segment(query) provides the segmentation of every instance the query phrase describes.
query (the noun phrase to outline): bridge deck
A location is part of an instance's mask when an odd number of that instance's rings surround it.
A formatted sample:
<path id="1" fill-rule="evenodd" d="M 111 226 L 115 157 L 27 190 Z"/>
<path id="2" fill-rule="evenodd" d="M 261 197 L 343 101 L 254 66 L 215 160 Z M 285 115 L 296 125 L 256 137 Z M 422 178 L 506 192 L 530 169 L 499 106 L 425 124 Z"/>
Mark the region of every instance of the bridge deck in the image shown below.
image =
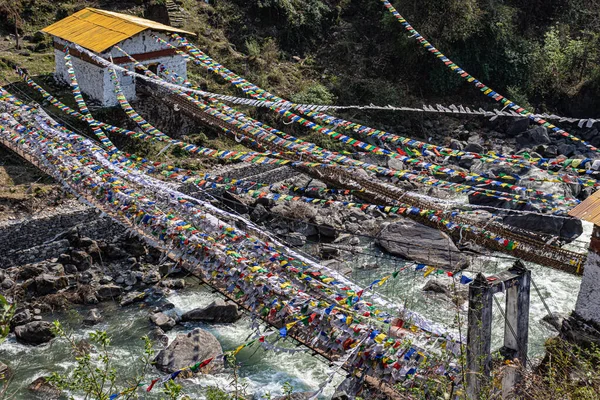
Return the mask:
<path id="1" fill-rule="evenodd" d="M 236 299 L 228 293 L 225 287 L 220 286 L 214 282 L 206 280 L 198 270 L 199 267 L 195 267 L 188 263 L 178 254 L 172 251 L 166 251 L 168 258 L 181 264 L 182 268 L 198 279 L 204 284 L 208 286 L 229 300 L 237 304 L 240 309 L 251 312 L 251 309 L 240 299 Z M 406 393 L 401 393 L 391 385 L 375 377 L 363 374 L 363 381 L 370 389 L 375 390 L 393 400 L 399 400 L 414 399 L 414 397 Z M 82 194 L 87 201 L 137 235 L 150 244 L 156 244 L 155 239 L 149 236 L 130 221 L 122 215 L 115 215 L 92 197 Z M 303 338 L 300 332 L 290 330 L 286 335 L 292 338 L 300 344 L 312 351 L 313 355 L 318 355 L 330 362 L 338 361 L 338 357 L 320 347 L 314 346 Z M 10 141 L 0 135 L 0 144 L 13 152 L 45 173 L 52 175 L 37 159 L 26 152 Z M 356 376 L 360 376 L 362 371 L 345 365 L 341 367 L 349 374 Z M 277 329 L 283 326 L 263 316 L 258 317 L 266 324 Z M 155 245 L 160 250 L 165 251 L 165 249 Z"/>
<path id="2" fill-rule="evenodd" d="M 509 226 L 493 223 L 487 224 L 462 217 L 455 217 L 454 221 L 471 225 L 483 229 L 507 239 L 517 242 L 518 246 L 511 251 L 492 238 L 466 230 L 462 232 L 462 237 L 492 250 L 505 253 L 520 259 L 578 275 L 582 274 L 586 255 L 547 244 L 523 233 L 517 232 Z M 311 169 L 304 169 L 304 171 L 313 175 L 318 172 L 320 178 L 342 187 L 348 186 L 348 182 L 352 182 L 358 187 L 365 189 L 365 193 L 357 193 L 356 196 L 377 204 L 392 205 L 398 200 L 419 208 L 442 212 L 447 211 L 442 209 L 436 204 L 406 195 L 406 192 L 390 184 L 352 174 L 343 169 L 332 166 L 327 168 Z M 166 92 L 161 99 L 172 104 L 177 104 L 182 111 L 193 117 L 211 125 L 219 127 L 234 134 L 243 136 L 247 134 L 236 127 L 201 111 L 197 106 L 178 95 Z M 252 137 L 261 147 L 274 151 L 281 152 L 282 157 L 295 161 L 308 160 L 315 162 L 323 162 L 318 158 L 305 154 L 290 154 L 289 150 L 281 146 L 254 136 Z M 460 233 L 440 223 L 433 222 L 424 216 L 409 214 L 408 217 L 424 224 L 445 232 L 457 239 Z"/>

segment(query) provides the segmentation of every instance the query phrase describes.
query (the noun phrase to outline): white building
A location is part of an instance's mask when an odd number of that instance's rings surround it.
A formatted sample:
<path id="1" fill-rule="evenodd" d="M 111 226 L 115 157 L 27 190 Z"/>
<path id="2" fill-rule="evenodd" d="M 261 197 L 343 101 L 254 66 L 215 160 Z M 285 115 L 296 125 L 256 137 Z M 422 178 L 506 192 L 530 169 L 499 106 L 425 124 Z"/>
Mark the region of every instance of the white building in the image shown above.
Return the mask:
<path id="1" fill-rule="evenodd" d="M 55 79 L 66 83 L 70 82 L 64 58 L 65 44 L 74 43 L 95 53 L 106 59 L 112 57 L 114 63 L 130 69 L 134 68 L 132 62 L 120 51 L 114 47 L 115 44 L 155 73 L 161 65 L 186 79 L 186 60 L 181 56 L 176 54 L 175 50 L 157 42 L 153 35 L 169 40 L 166 34 L 174 32 L 185 35 L 193 35 L 193 33 L 134 16 L 90 8 L 86 8 L 41 30 L 54 37 L 55 67 Z M 118 106 L 113 84 L 110 79 L 109 71 L 84 54 L 70 48 L 69 50 L 81 91 L 104 106 Z M 136 98 L 136 89 L 135 78 L 118 73 L 125 96 L 131 101 Z"/>

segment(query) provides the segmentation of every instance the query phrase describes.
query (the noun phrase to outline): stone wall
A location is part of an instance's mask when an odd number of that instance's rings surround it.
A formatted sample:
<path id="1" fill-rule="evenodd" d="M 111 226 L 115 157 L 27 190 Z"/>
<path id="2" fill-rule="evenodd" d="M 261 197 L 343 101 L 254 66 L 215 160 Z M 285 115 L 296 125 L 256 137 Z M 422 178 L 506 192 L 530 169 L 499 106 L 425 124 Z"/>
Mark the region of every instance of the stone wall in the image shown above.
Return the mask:
<path id="1" fill-rule="evenodd" d="M 69 246 L 68 241 L 63 238 L 70 229 L 77 228 L 81 236 L 86 236 L 95 239 L 107 239 L 124 232 L 124 228 L 107 217 L 101 217 L 95 209 L 81 206 L 80 209 L 65 211 L 58 211 L 46 213 L 40 216 L 18 222 L 12 221 L 0 223 L 0 268 L 7 268 L 11 266 L 35 262 L 50 258 L 56 257 L 65 251 Z"/>

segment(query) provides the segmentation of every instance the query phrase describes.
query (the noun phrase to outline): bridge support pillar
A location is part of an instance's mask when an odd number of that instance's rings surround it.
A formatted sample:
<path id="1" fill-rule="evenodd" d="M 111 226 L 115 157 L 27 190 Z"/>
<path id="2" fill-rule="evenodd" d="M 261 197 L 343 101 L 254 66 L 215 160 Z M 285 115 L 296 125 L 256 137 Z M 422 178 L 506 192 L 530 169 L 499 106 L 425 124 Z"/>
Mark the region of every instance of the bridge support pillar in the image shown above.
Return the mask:
<path id="1" fill-rule="evenodd" d="M 493 296 L 497 293 L 506 292 L 506 304 L 503 313 L 505 318 L 504 335 L 504 344 L 500 351 L 507 360 L 519 360 L 524 366 L 527 358 L 530 290 L 531 277 L 530 271 L 526 269 L 521 261 L 517 261 L 508 271 L 487 278 L 480 273 L 471 284 L 469 290 L 468 330 L 467 335 L 467 395 L 470 400 L 476 400 L 485 395 L 485 386 L 489 384 L 491 373 L 491 353 L 493 302 Z M 513 374 L 507 374 L 507 380 L 503 386 L 511 387 L 518 382 L 519 378 Z"/>

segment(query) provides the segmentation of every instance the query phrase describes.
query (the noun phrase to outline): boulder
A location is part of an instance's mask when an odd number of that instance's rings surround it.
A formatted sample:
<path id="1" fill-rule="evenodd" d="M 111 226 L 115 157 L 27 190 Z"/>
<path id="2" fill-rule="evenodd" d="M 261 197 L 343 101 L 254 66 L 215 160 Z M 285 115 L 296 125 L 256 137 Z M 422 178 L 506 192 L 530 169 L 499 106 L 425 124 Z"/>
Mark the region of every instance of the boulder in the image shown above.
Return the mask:
<path id="1" fill-rule="evenodd" d="M 558 154 L 561 154 L 567 157 L 569 157 L 574 154 L 576 150 L 576 146 L 571 144 L 564 143 L 557 145 L 557 150 Z"/>
<path id="2" fill-rule="evenodd" d="M 92 258 L 88 253 L 83 250 L 72 250 L 70 256 L 71 254 L 71 261 L 76 267 L 80 271 L 84 271 L 90 268 L 92 263 Z"/>
<path id="3" fill-rule="evenodd" d="M 24 325 L 17 326 L 15 329 L 15 334 L 18 341 L 28 344 L 32 344 L 36 345 L 45 343 L 51 340 L 55 336 L 52 330 L 52 323 L 45 321 L 34 321 L 28 323 Z"/>
<path id="4" fill-rule="evenodd" d="M 150 333 L 149 335 L 150 339 L 162 345 L 163 346 L 167 346 L 169 338 L 168 337 L 162 329 L 158 327 L 155 327 Z"/>
<path id="5" fill-rule="evenodd" d="M 405 168 L 405 166 L 403 162 L 397 159 L 393 158 L 388 158 L 387 163 L 388 168 L 398 171 L 404 170 Z"/>
<path id="6" fill-rule="evenodd" d="M 160 351 L 154 361 L 157 368 L 164 372 L 171 373 L 180 369 L 201 361 L 218 356 L 223 352 L 222 347 L 214 335 L 200 328 L 197 328 L 187 334 L 180 334 L 171 342 L 167 348 Z M 205 368 L 205 372 L 215 370 L 223 365 L 222 361 L 214 360 Z"/>
<path id="7" fill-rule="evenodd" d="M 121 291 L 122 291 L 121 287 L 114 284 L 108 284 L 106 285 L 102 285 L 97 288 L 96 292 L 96 296 L 99 301 L 103 301 L 110 300 L 117 298 L 121 295 Z"/>
<path id="8" fill-rule="evenodd" d="M 515 136 L 526 131 L 528 129 L 529 125 L 529 119 L 527 118 L 522 118 L 518 119 L 512 119 L 512 120 L 507 130 L 507 135 L 511 136 Z"/>
<path id="9" fill-rule="evenodd" d="M 547 323 L 560 333 L 564 320 L 569 316 L 567 316 L 563 314 L 555 313 L 551 313 L 553 314 L 546 314 L 542 319 L 542 321 Z"/>
<path id="10" fill-rule="evenodd" d="M 330 219 L 320 215 L 317 215 L 314 220 L 314 221 L 317 226 L 317 230 L 320 235 L 327 238 L 336 238 L 338 233 L 333 224 L 332 224 Z"/>
<path id="11" fill-rule="evenodd" d="M 287 234 L 284 236 L 286 242 L 291 246 L 302 246 L 307 243 L 306 242 L 306 236 L 305 236 L 300 233 L 296 232 L 292 232 Z"/>
<path id="12" fill-rule="evenodd" d="M 358 223 L 352 222 L 347 222 L 345 225 L 345 230 L 349 231 L 351 233 L 355 233 L 360 231 L 361 227 Z"/>
<path id="13" fill-rule="evenodd" d="M 23 309 L 23 310 L 16 312 L 10 322 L 10 327 L 13 328 L 20 325 L 23 325 L 32 321 L 33 317 L 29 309 Z"/>
<path id="14" fill-rule="evenodd" d="M 525 132 L 517 137 L 516 141 L 520 148 L 529 148 L 534 147 L 540 145 L 552 143 L 551 142 L 546 128 L 542 126 L 537 126 Z"/>
<path id="15" fill-rule="evenodd" d="M 227 191 L 222 194 L 222 199 L 225 204 L 229 207 L 233 209 L 240 214 L 248 214 L 249 210 L 248 206 L 244 203 L 240 197 Z"/>
<path id="16" fill-rule="evenodd" d="M 161 282 L 161 286 L 171 289 L 183 289 L 185 286 L 185 280 L 183 279 L 166 279 Z"/>
<path id="17" fill-rule="evenodd" d="M 8 278 L 5 278 L 0 285 L 2 288 L 7 290 L 11 288 L 15 285 L 15 283 L 12 279 Z"/>
<path id="18" fill-rule="evenodd" d="M 65 264 L 70 264 L 72 261 L 71 256 L 68 254 L 63 253 L 62 255 L 61 253 L 56 261 L 64 265 Z"/>
<path id="19" fill-rule="evenodd" d="M 120 306 L 126 306 L 134 303 L 143 301 L 148 296 L 148 292 L 142 292 L 134 291 L 129 293 L 124 296 L 123 297 L 120 302 Z"/>
<path id="20" fill-rule="evenodd" d="M 484 153 L 485 150 L 483 146 L 482 145 L 477 143 L 471 142 L 472 143 L 468 143 L 466 147 L 464 149 L 465 152 L 480 153 Z"/>
<path id="21" fill-rule="evenodd" d="M 159 282 L 161 278 L 160 273 L 157 271 L 150 271 L 143 276 L 143 282 L 147 284 L 153 284 Z"/>
<path id="22" fill-rule="evenodd" d="M 21 267 L 17 275 L 17 279 L 20 280 L 25 281 L 29 279 L 34 278 L 43 273 L 46 272 L 44 268 L 38 265 L 26 265 L 22 267 Z"/>
<path id="23" fill-rule="evenodd" d="M 103 318 L 100 313 L 101 312 L 97 309 L 95 308 L 90 310 L 86 316 L 83 321 L 84 324 L 89 325 L 95 325 L 101 322 L 102 322 Z"/>
<path id="24" fill-rule="evenodd" d="M 261 204 L 256 204 L 254 208 L 250 214 L 251 219 L 255 222 L 259 223 L 263 222 L 268 219 L 270 215 L 266 208 Z"/>
<path id="25" fill-rule="evenodd" d="M 312 236 L 317 234 L 318 232 L 316 227 L 311 223 L 303 221 L 291 221 L 290 223 L 290 227 L 291 231 L 298 233 L 306 237 Z"/>
<path id="26" fill-rule="evenodd" d="M 77 247 L 82 248 L 86 248 L 95 244 L 97 243 L 92 239 L 88 237 L 80 237 L 76 243 Z"/>
<path id="27" fill-rule="evenodd" d="M 208 307 L 194 309 L 183 314 L 182 317 L 182 321 L 198 321 L 218 323 L 231 323 L 237 321 L 241 316 L 241 315 L 236 304 L 226 302 L 221 299 L 217 299 L 207 306 Z"/>
<path id="28" fill-rule="evenodd" d="M 581 220 L 573 218 L 556 218 L 552 216 L 545 216 L 537 214 L 526 214 L 522 215 L 511 215 L 503 218 L 503 223 L 516 227 L 546 235 L 557 236 L 563 241 L 567 243 L 573 241 L 583 233 L 583 228 Z"/>
<path id="29" fill-rule="evenodd" d="M 468 265 L 468 260 L 458 249 L 453 242 L 445 233 L 410 220 L 403 220 L 403 221 L 392 223 L 385 226 L 378 234 L 378 244 L 389 253 L 432 266 L 441 267 L 466 268 Z"/>
<path id="30" fill-rule="evenodd" d="M 12 371 L 11 370 L 7 365 L 1 362 L 0 363 L 0 381 L 4 381 L 10 379 L 12 375 Z"/>
<path id="31" fill-rule="evenodd" d="M 121 249 L 130 256 L 135 257 L 140 257 L 146 255 L 146 248 L 142 242 L 136 239 L 130 239 L 120 243 Z"/>
<path id="32" fill-rule="evenodd" d="M 28 386 L 28 390 L 34 393 L 34 396 L 41 399 L 46 399 L 50 400 L 59 399 L 61 394 L 61 390 L 48 381 L 47 377 L 40 377 L 36 379 Z"/>
<path id="33" fill-rule="evenodd" d="M 46 267 L 47 271 L 51 274 L 56 275 L 64 275 L 64 266 L 60 263 L 51 262 L 46 265 Z"/>
<path id="34" fill-rule="evenodd" d="M 518 203 L 499 199 L 491 196 L 487 196 L 482 194 L 469 194 L 468 197 L 469 204 L 471 204 L 495 208 L 500 208 L 510 210 L 512 209 L 524 211 L 536 211 L 537 209 L 528 203 Z"/>
<path id="35" fill-rule="evenodd" d="M 464 144 L 459 141 L 455 139 L 451 139 L 450 144 L 450 148 L 454 150 L 463 150 L 464 148 Z"/>
<path id="36" fill-rule="evenodd" d="M 78 282 L 82 283 L 83 284 L 88 284 L 92 282 L 94 278 L 94 274 L 91 271 L 87 270 L 89 271 L 84 271 L 78 274 Z"/>
<path id="37" fill-rule="evenodd" d="M 104 252 L 110 260 L 117 260 L 126 258 L 130 255 L 128 253 L 115 244 L 108 244 L 105 249 Z"/>
<path id="38" fill-rule="evenodd" d="M 165 331 L 171 330 L 176 324 L 176 321 L 172 318 L 165 314 L 161 312 L 156 312 L 149 317 L 150 321 L 158 327 Z"/>
<path id="39" fill-rule="evenodd" d="M 40 295 L 46 295 L 56 293 L 61 290 L 68 286 L 68 279 L 64 276 L 55 276 L 48 274 L 41 274 L 35 278 L 36 292 Z"/>
<path id="40" fill-rule="evenodd" d="M 89 246 L 85 247 L 85 251 L 91 256 L 94 261 L 102 261 L 102 252 L 99 246 L 96 241 L 92 241 L 92 242 Z"/>
<path id="41" fill-rule="evenodd" d="M 71 264 L 64 264 L 64 269 L 65 273 L 70 275 L 75 274 L 78 272 L 77 268 L 75 265 Z"/>
<path id="42" fill-rule="evenodd" d="M 450 299 L 456 304 L 459 305 L 463 304 L 468 298 L 468 287 L 455 282 L 450 278 L 439 278 L 428 280 L 422 289 L 425 292 L 429 292 L 441 294 L 448 297 Z"/>

